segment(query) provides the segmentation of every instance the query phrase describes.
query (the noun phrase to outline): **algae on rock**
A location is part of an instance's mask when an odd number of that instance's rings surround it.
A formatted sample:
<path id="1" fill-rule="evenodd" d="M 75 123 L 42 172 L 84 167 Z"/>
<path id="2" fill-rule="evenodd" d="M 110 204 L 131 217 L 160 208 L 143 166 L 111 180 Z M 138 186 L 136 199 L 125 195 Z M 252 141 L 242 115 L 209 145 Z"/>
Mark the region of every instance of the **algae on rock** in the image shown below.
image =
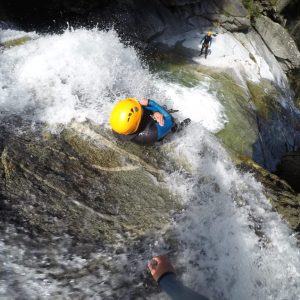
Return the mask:
<path id="1" fill-rule="evenodd" d="M 19 38 L 9 40 L 4 42 L 1 44 L 0 45 L 1 45 L 5 48 L 9 48 L 19 46 L 24 44 L 32 39 L 32 38 L 28 36 L 24 36 Z"/>

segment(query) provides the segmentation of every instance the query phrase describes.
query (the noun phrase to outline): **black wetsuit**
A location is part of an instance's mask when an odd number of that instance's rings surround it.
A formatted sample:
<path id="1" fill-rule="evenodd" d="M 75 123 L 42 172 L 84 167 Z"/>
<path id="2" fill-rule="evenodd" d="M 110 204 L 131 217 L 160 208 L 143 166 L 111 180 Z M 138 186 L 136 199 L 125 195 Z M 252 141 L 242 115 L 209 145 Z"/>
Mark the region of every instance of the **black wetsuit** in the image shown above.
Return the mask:
<path id="1" fill-rule="evenodd" d="M 157 140 L 157 129 L 155 120 L 151 117 L 151 111 L 147 110 L 148 109 L 143 109 L 143 115 L 141 121 L 141 122 L 136 133 L 128 135 L 119 134 L 114 131 L 113 132 L 115 136 L 124 141 L 132 141 L 138 144 L 146 145 L 150 145 L 154 144 Z"/>
<path id="2" fill-rule="evenodd" d="M 208 49 L 212 42 L 212 37 L 207 35 L 205 35 L 201 41 L 200 42 L 200 43 L 203 42 L 202 47 L 200 53 L 199 57 L 200 56 L 201 56 L 203 52 L 203 51 L 205 47 L 205 58 L 207 57 L 208 53 Z"/>
<path id="3" fill-rule="evenodd" d="M 204 296 L 199 294 L 183 285 L 176 277 L 175 274 L 171 273 L 167 273 L 163 275 L 162 276 L 158 282 L 161 289 L 165 291 L 169 296 L 172 300 L 209 300 L 208 298 Z"/>
<path id="4" fill-rule="evenodd" d="M 114 133 L 118 138 L 124 141 L 130 140 L 136 143 L 144 145 L 151 145 L 158 141 L 162 140 L 171 130 L 174 124 L 173 123 L 172 117 L 168 111 L 154 101 L 149 99 L 147 106 L 143 106 L 143 115 L 140 124 L 135 134 L 125 135 L 119 134 L 115 132 Z M 164 125 L 162 126 L 151 117 L 153 112 L 158 112 L 163 115 L 164 121 Z"/>

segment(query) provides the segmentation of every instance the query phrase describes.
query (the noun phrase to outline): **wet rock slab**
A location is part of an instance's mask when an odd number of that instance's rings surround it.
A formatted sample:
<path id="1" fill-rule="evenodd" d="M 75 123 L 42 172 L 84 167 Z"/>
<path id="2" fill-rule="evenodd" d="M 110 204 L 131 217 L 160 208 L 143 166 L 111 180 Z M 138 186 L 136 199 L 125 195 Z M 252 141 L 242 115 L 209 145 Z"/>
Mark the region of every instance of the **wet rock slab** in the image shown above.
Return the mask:
<path id="1" fill-rule="evenodd" d="M 69 128 L 57 135 L 49 132 L 29 133 L 16 135 L 2 128 L 1 155 L 0 166 L 1 210 L 0 215 L 2 222 L 8 222 L 22 226 L 31 232 L 44 236 L 68 234 L 79 240 L 110 242 L 129 236 L 138 236 L 148 231 L 161 228 L 169 222 L 169 212 L 179 207 L 178 201 L 163 181 L 165 174 L 158 166 L 164 166 L 154 158 L 155 149 L 146 150 L 133 144 L 120 144 L 112 138 L 110 134 L 101 128 L 93 128 L 88 124 L 74 124 Z"/>

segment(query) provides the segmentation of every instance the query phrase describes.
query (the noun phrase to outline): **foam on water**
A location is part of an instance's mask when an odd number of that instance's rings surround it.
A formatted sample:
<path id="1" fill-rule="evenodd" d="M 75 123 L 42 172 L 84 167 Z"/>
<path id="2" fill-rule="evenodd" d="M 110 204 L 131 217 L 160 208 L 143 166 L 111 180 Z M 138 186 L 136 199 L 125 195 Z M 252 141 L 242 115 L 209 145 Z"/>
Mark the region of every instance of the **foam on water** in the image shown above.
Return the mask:
<path id="1" fill-rule="evenodd" d="M 160 81 L 148 71 L 142 63 L 134 49 L 123 45 L 114 31 L 103 32 L 95 30 L 83 30 L 67 31 L 62 35 L 48 35 L 28 42 L 23 46 L 6 49 L 0 57 L 0 78 L 3 86 L 0 92 L 0 105 L 4 111 L 21 114 L 28 110 L 34 110 L 34 118 L 51 125 L 60 124 L 66 124 L 73 119 L 82 121 L 88 118 L 98 123 L 106 123 L 112 106 L 115 101 L 131 96 L 138 98 L 146 97 L 159 100 L 168 105 L 176 104 L 183 111 L 192 113 L 191 118 L 196 121 L 201 121 L 204 125 L 213 130 L 221 129 L 223 122 L 218 120 L 222 110 L 214 95 L 208 94 L 205 88 L 187 89 L 180 86 L 169 85 Z"/>
<path id="2" fill-rule="evenodd" d="M 30 41 L 23 46 L 6 49 L 1 56 L 0 65 L 0 77 L 2 84 L 0 95 L 0 104 L 2 108 L 13 113 L 21 113 L 29 109 L 35 111 L 35 118 L 48 124 L 67 123 L 73 118 L 80 120 L 88 118 L 98 122 L 105 122 L 113 101 L 132 95 L 137 97 L 148 96 L 152 86 L 151 77 L 142 67 L 137 55 L 133 49 L 123 46 L 114 31 L 105 32 L 81 30 L 67 31 L 62 35 L 49 35 Z"/>
<path id="3" fill-rule="evenodd" d="M 165 93 L 170 100 L 171 106 L 179 110 L 179 114 L 184 118 L 188 117 L 194 122 L 198 122 L 204 127 L 211 132 L 216 132 L 222 129 L 226 121 L 226 117 L 224 113 L 223 108 L 217 98 L 215 94 L 208 92 L 208 87 L 202 84 L 196 87 L 187 88 L 179 85 L 170 83 L 169 84 L 163 83 Z"/>
<path id="4" fill-rule="evenodd" d="M 187 284 L 214 299 L 296 299 L 300 293 L 300 254 L 295 241 L 287 226 L 274 211 L 263 194 L 262 186 L 249 174 L 243 174 L 237 171 L 224 149 L 211 133 L 222 129 L 226 121 L 222 106 L 215 95 L 204 84 L 191 88 L 168 82 L 150 73 L 141 61 L 135 50 L 122 44 L 114 31 L 102 31 L 81 29 L 58 35 L 41 36 L 20 46 L 4 50 L 0 57 L 0 105 L 2 114 L 19 114 L 38 121 L 43 121 L 53 128 L 58 124 L 67 124 L 73 119 L 80 121 L 88 118 L 100 124 L 107 124 L 108 115 L 115 101 L 131 96 L 138 98 L 146 97 L 180 110 L 179 118 L 191 118 L 193 122 L 190 126 L 167 140 L 173 150 L 170 156 L 184 158 L 190 167 L 184 172 L 185 167 L 168 175 L 170 186 L 182 195 L 186 208 L 174 221 L 174 235 L 178 241 L 178 251 L 177 266 L 187 267 L 183 277 Z M 7 280 L 0 279 L 0 295 L 16 296 L 11 290 L 13 282 L 18 282 L 21 291 L 26 290 L 28 298 L 56 296 L 67 297 L 70 286 L 87 296 L 101 299 L 110 293 L 104 282 L 111 281 L 114 290 L 118 289 L 117 276 L 127 278 L 127 273 L 121 270 L 117 275 L 90 274 L 62 286 L 55 280 L 43 274 L 43 267 L 36 268 L 26 262 L 20 245 L 11 246 L 1 238 L 0 259 L 3 267 L 10 276 Z M 59 265 L 84 266 L 85 260 L 80 257 L 68 257 L 66 249 L 58 245 L 54 254 Z M 139 256 L 140 264 L 135 270 L 137 279 L 148 258 Z M 149 246 L 149 251 L 159 251 L 162 239 Z M 120 258 L 121 263 L 126 265 L 126 259 Z"/>

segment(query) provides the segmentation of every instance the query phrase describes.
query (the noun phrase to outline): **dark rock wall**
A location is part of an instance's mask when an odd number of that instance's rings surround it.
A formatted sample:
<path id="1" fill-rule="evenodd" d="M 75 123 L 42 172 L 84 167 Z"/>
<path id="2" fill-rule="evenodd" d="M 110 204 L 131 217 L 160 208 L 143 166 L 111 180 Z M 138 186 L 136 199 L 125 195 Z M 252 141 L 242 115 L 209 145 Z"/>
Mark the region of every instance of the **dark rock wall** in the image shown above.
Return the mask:
<path id="1" fill-rule="evenodd" d="M 296 192 L 300 193 L 300 150 L 297 151 L 291 152 L 290 152 L 284 155 L 279 165 L 278 164 L 277 174 L 282 178 L 288 182 Z"/>
<path id="2" fill-rule="evenodd" d="M 109 23 L 114 22 L 122 22 L 125 27 L 129 20 L 134 18 L 139 25 L 150 21 L 148 17 L 154 14 L 164 16 L 166 8 L 171 14 L 180 10 L 193 15 L 200 15 L 209 20 L 217 21 L 221 20 L 220 15 L 226 16 L 230 22 L 232 17 L 239 18 L 244 18 L 254 13 L 254 15 L 263 13 L 275 21 L 290 24 L 299 17 L 299 1 L 284 0 L 275 2 L 268 0 L 253 1 L 227 0 L 216 1 L 202 0 L 154 0 L 150 1 L 142 0 L 118 0 L 114 1 L 110 0 L 92 0 L 88 1 L 84 0 L 52 0 L 46 1 L 30 0 L 26 1 L 10 0 L 2 0 L 0 7 L 0 17 L 4 15 L 25 28 L 32 29 L 54 29 L 69 22 L 75 25 L 88 25 L 104 21 Z M 131 16 L 127 15 L 131 11 Z M 253 12 L 255 6 L 257 9 Z"/>
<path id="3" fill-rule="evenodd" d="M 291 3 L 284 9 L 282 13 L 286 19 L 287 21 L 286 26 L 289 31 L 297 44 L 297 45 L 300 50 L 300 1 L 295 0 L 297 1 L 291 1 Z"/>
<path id="4" fill-rule="evenodd" d="M 27 30 L 47 31 L 56 30 L 66 26 L 66 22 L 68 22 L 72 25 L 82 25 L 86 26 L 91 23 L 88 16 L 91 11 L 97 10 L 101 10 L 110 5 L 113 1 L 106 0 L 96 1 L 92 1 L 76 0 L 72 1 L 66 0 L 61 1 L 55 0 L 44 1 L 32 0 L 25 1 L 11 0 L 2 0 L 2 9 L 9 19 L 23 28 Z"/>
<path id="5" fill-rule="evenodd" d="M 77 0 L 73 1 L 67 0 L 60 1 L 56 0 L 44 1 L 32 0 L 20 2 L 16 0 L 2 0 L 3 11 L 8 15 L 10 19 L 26 29 L 45 30 L 55 30 L 63 26 L 68 22 L 72 25 L 83 25 L 85 26 L 99 24 L 114 24 L 119 29 L 124 32 L 131 32 L 125 30 L 129 26 L 131 30 L 135 28 L 141 33 L 143 28 L 138 28 L 138 26 L 147 27 L 154 22 L 163 23 L 162 19 L 172 16 L 176 18 L 176 14 L 183 12 L 187 15 L 189 14 L 203 17 L 209 20 L 214 21 L 224 20 L 220 15 L 229 17 L 229 23 L 233 23 L 232 17 L 243 18 L 247 17 L 247 11 L 241 1 L 235 0 L 209 1 L 208 0 L 188 1 L 153 0 L 154 1 L 138 0 L 112 1 L 108 0 L 92 1 Z M 241 22 L 245 28 L 245 20 L 238 20 L 237 23 Z"/>

